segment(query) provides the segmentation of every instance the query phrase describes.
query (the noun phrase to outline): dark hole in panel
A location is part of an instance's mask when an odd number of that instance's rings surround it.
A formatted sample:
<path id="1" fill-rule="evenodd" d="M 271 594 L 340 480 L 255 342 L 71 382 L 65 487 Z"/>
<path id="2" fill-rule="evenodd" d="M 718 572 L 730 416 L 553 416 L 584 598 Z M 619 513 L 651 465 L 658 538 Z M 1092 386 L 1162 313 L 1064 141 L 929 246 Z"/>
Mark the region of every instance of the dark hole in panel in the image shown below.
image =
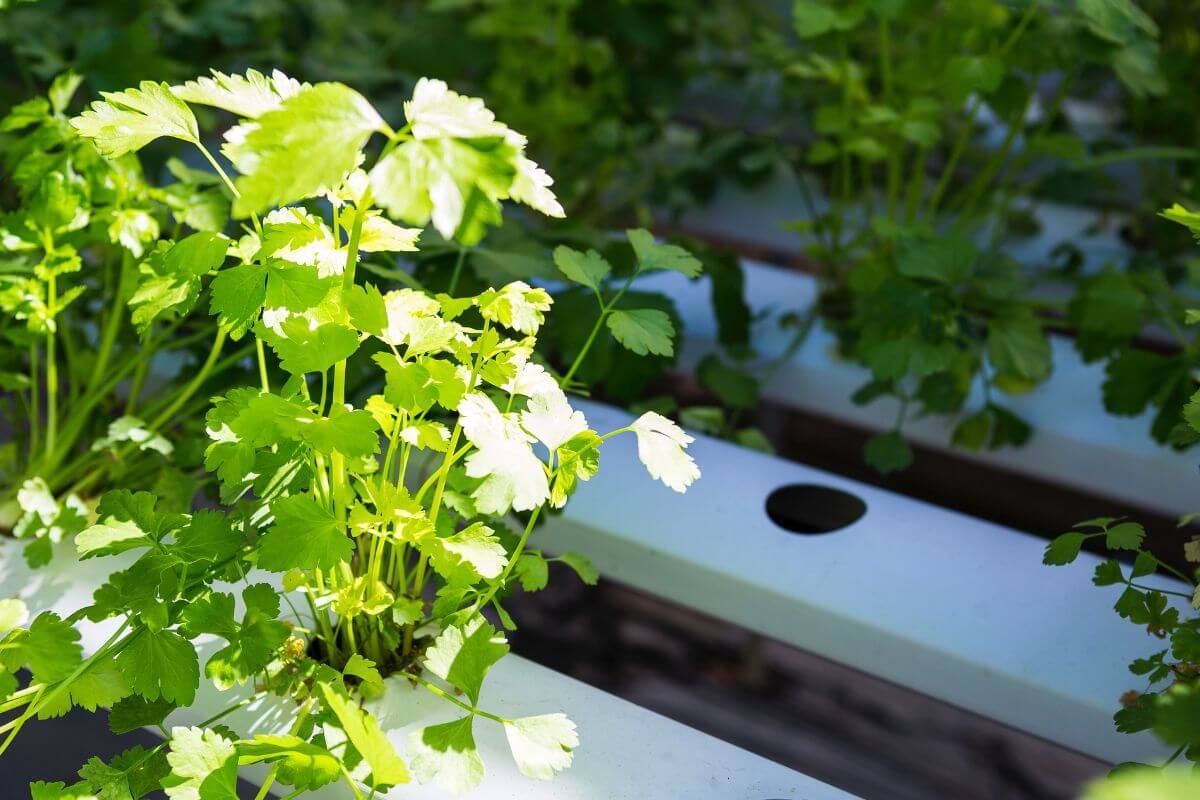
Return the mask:
<path id="1" fill-rule="evenodd" d="M 867 509 L 866 503 L 857 496 L 842 490 L 814 484 L 792 484 L 776 488 L 768 497 L 766 503 L 766 513 L 775 524 L 788 531 L 801 534 L 820 534 L 834 532 L 850 525 L 862 517 Z"/>

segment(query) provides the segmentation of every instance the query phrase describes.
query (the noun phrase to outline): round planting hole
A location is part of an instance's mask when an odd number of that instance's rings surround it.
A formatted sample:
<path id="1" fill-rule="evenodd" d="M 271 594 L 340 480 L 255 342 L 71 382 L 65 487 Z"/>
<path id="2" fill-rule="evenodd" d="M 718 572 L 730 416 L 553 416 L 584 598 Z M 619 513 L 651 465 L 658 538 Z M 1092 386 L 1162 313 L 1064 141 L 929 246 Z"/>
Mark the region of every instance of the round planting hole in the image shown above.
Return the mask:
<path id="1" fill-rule="evenodd" d="M 766 512 L 773 522 L 786 530 L 800 534 L 821 534 L 833 532 L 851 525 L 865 514 L 867 507 L 865 502 L 857 496 L 835 488 L 813 484 L 790 484 L 776 489 L 767 497 Z"/>

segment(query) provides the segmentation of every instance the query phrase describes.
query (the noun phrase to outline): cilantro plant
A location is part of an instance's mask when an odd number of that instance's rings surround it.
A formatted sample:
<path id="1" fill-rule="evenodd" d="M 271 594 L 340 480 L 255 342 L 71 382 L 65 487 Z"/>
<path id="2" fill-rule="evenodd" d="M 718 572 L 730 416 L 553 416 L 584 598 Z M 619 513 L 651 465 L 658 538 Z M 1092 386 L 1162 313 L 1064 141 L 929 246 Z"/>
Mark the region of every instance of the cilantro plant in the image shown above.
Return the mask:
<path id="1" fill-rule="evenodd" d="M 866 459 L 883 472 L 905 467 L 913 456 L 902 434 L 906 421 L 931 414 L 954 416 L 953 443 L 974 450 L 1021 444 L 1031 432 L 1002 399 L 1027 392 L 1048 378 L 1054 368 L 1043 314 L 1064 311 L 1032 290 L 1054 277 L 1052 265 L 1019 264 L 1006 254 L 1006 245 L 1020 232 L 1042 173 L 1059 164 L 1081 173 L 1145 154 L 1121 149 L 1098 159 L 1064 121 L 1062 108 L 1080 82 L 1099 72 L 1113 74 L 1135 95 L 1158 94 L 1156 25 L 1129 0 L 1081 3 L 908 0 L 901 2 L 800 0 L 791 7 L 795 43 L 780 33 L 768 37 L 759 51 L 787 80 L 786 108 L 812 116 L 802 166 L 830 199 L 825 207 L 809 196 L 807 219 L 795 227 L 808 237 L 822 287 L 818 313 L 838 336 L 842 352 L 872 371 L 871 380 L 852 397 L 859 404 L 892 397 L 899 409 L 893 429 L 869 441 Z M 790 357 L 814 324 L 805 317 L 796 326 Z M 997 136 L 986 137 L 988 117 L 1001 126 Z"/>
<path id="2" fill-rule="evenodd" d="M 100 501 L 94 522 L 74 538 L 80 558 L 125 558 L 86 607 L 66 619 L 45 611 L 28 623 L 20 600 L 1 603 L 4 710 L 17 716 L 0 726 L 0 755 L 30 719 L 110 704 L 114 731 L 162 724 L 169 711 L 195 701 L 201 670 L 196 640 L 210 636 L 226 643 L 204 663 L 203 673 L 229 703 L 202 726 L 173 728 L 162 746 L 87 762 L 76 785 L 34 784 L 35 796 L 48 798 L 107 792 L 136 798 L 161 787 L 170 798 L 232 797 L 239 765 L 267 762 L 272 767 L 260 796 L 278 782 L 294 796 L 341 779 L 357 797 L 415 779 L 458 792 L 480 783 L 484 769 L 472 732 L 477 721 L 502 726 L 520 772 L 543 780 L 569 765 L 578 734 L 565 714 L 504 717 L 502 697 L 480 704 L 485 673 L 509 650 L 504 635 L 484 614 L 512 629 L 503 601 L 514 589 L 544 587 L 551 563 L 562 563 L 594 582 L 595 570 L 577 553 L 548 558 L 531 545 L 538 521 L 596 473 L 605 441 L 629 431 L 651 476 L 682 493 L 700 474 L 685 448 L 692 439 L 666 418 L 648 412 L 628 427 L 600 434 L 571 406 L 563 389 L 574 368 L 558 379 L 533 359 L 536 339 L 553 301 L 546 291 L 517 280 L 468 296 L 376 287 L 360 271 L 365 253 L 413 251 L 426 223 L 454 242 L 471 243 L 500 222 L 501 202 L 511 199 L 552 215 L 561 213 L 546 174 L 525 155 L 525 138 L 498 121 L 481 101 L 456 94 L 440 81 L 419 81 L 400 128 L 391 127 L 363 96 L 341 83 L 300 84 L 282 73 L 204 77 L 176 87 L 150 82 L 110 95 L 71 121 L 80 133 L 115 158 L 167 135 L 201 147 L 189 103 L 215 106 L 239 117 L 221 148 L 234 170 L 211 163 L 233 196 L 232 214 L 245 222 L 242 237 L 223 241 L 222 264 L 208 292 L 221 337 L 253 339 L 261 368 L 256 385 L 233 388 L 216 398 L 207 415 L 206 467 L 216 475 L 222 509 L 172 513 L 151 492 L 109 491 Z M 370 702 L 403 702 L 410 684 L 445 700 L 451 719 L 410 734 L 403 757 L 383 732 Z M 234 730 L 217 721 L 264 695 L 277 695 L 293 720 L 288 733 Z M 662 334 L 652 319 L 606 307 L 604 322 L 619 338 L 652 347 Z M 681 268 L 679 253 L 634 231 L 641 269 Z M 85 657 L 73 621 L 115 620 L 116 630 L 100 648 Z M 348 375 L 374 375 L 362 397 L 355 397 Z M 20 688 L 14 673 L 25 666 L 33 677 Z"/>
<path id="3" fill-rule="evenodd" d="M 224 335 L 204 315 L 191 315 L 206 276 L 224 261 L 225 239 L 219 234 L 228 216 L 228 201 L 212 178 L 171 161 L 175 182 L 160 188 L 147 180 L 135 156 L 98 148 L 69 124 L 66 110 L 82 79 L 67 72 L 53 82 L 47 95 L 15 105 L 0 122 L 1 152 L 6 172 L 0 234 L 5 251 L 0 268 L 0 385 L 4 390 L 0 411 L 13 433 L 0 449 L 0 527 L 30 541 L 25 556 L 34 564 L 49 559 L 52 542 L 82 529 L 99 492 L 115 483 L 130 488 L 153 488 L 176 510 L 188 510 L 197 487 L 193 475 L 199 468 L 199 452 L 180 441 L 180 419 L 204 409 L 204 389 L 245 355 L 223 351 Z M 180 368 L 194 359 L 199 366 L 190 370 Z"/>
<path id="4" fill-rule="evenodd" d="M 1200 715 L 1200 676 L 1195 665 L 1200 664 L 1200 608 L 1200 567 L 1192 567 L 1186 574 L 1164 562 L 1143 546 L 1145 531 L 1138 522 L 1103 517 L 1079 523 L 1073 531 L 1060 535 L 1047 546 L 1044 558 L 1046 565 L 1072 564 L 1087 540 L 1102 539 L 1107 551 L 1124 551 L 1134 557 L 1131 567 L 1111 557 L 1097 566 L 1093 582 L 1098 586 L 1124 587 L 1113 609 L 1122 617 L 1146 629 L 1150 634 L 1170 646 L 1130 663 L 1129 671 L 1145 680 L 1144 688 L 1132 690 L 1121 698 L 1122 708 L 1114 717 L 1118 730 L 1128 733 L 1150 730 L 1177 749 L 1170 762 L 1182 757 L 1200 764 L 1200 734 L 1194 722 Z M 1189 380 L 1190 397 L 1181 411 L 1193 439 L 1200 433 L 1200 393 Z M 1170 219 L 1200 230 L 1200 217 L 1178 206 L 1162 212 Z M 1164 588 L 1163 584 L 1146 585 L 1144 579 L 1161 571 L 1181 582 L 1181 588 Z M 1200 564 L 1200 536 L 1184 545 L 1184 559 L 1191 564 Z M 1161 391 L 1172 390 L 1176 379 L 1168 373 L 1160 373 Z M 1200 321 L 1200 315 L 1191 310 L 1187 315 L 1188 322 Z M 1194 513 L 1180 520 L 1180 528 L 1195 519 Z"/>
<path id="5" fill-rule="evenodd" d="M 1142 627 L 1165 647 L 1132 662 L 1128 669 L 1143 681 L 1141 688 L 1132 689 L 1120 698 L 1121 709 L 1113 716 L 1118 730 L 1127 734 L 1149 730 L 1176 749 L 1168 764 L 1181 757 L 1194 762 L 1200 761 L 1200 739 L 1194 723 L 1200 713 L 1200 691 L 1195 664 L 1200 663 L 1200 594 L 1197 567 L 1186 574 L 1167 564 L 1142 546 L 1145 532 L 1138 522 L 1113 518 L 1100 518 L 1076 524 L 1075 529 L 1052 540 L 1047 546 L 1043 561 L 1050 565 L 1072 564 L 1086 540 L 1101 540 L 1107 550 L 1134 556 L 1132 566 L 1111 557 L 1097 565 L 1093 581 L 1097 586 L 1121 589 L 1114 609 L 1123 619 Z M 1200 565 L 1200 541 L 1194 540 L 1184 547 L 1187 561 Z M 1163 581 L 1147 584 L 1146 579 L 1161 571 L 1180 582 L 1178 588 L 1167 588 Z"/>

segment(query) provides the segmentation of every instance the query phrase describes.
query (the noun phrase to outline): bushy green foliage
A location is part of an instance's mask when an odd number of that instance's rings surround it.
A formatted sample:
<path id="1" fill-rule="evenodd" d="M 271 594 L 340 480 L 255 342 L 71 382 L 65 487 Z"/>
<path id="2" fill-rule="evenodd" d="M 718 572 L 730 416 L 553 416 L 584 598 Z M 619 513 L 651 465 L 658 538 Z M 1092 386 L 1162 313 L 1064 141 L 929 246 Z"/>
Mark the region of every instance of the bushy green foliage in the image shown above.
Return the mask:
<path id="1" fill-rule="evenodd" d="M 497 224 L 505 199 L 561 216 L 549 176 L 525 155 L 525 138 L 497 120 L 481 101 L 457 94 L 441 81 L 421 80 L 395 129 L 362 95 L 341 83 L 308 84 L 251 71 L 171 85 L 147 81 L 94 102 L 69 125 L 106 156 L 110 169 L 160 137 L 180 138 L 202 152 L 216 172 L 232 219 L 163 246 L 142 260 L 128 298 L 136 326 L 206 307 L 215 323 L 214 342 L 251 340 L 258 380 L 217 394 L 205 418 L 204 466 L 215 478 L 216 510 L 179 509 L 152 491 L 111 488 L 92 510 L 64 503 L 73 515 L 54 538 L 72 534 L 79 559 L 124 559 L 85 606 L 66 619 L 46 610 L 32 617 L 19 599 L 0 602 L 0 708 L 18 715 L 1 728 L 0 755 L 30 719 L 111 705 L 114 732 L 162 723 L 171 710 L 193 704 L 203 679 L 225 695 L 231 711 L 268 694 L 284 698 L 292 715 L 289 730 L 235 730 L 216 721 L 173 728 L 165 744 L 86 763 L 77 784 L 33 784 L 34 797 L 139 796 L 160 788 L 171 798 L 232 798 L 239 765 L 269 763 L 269 780 L 299 794 L 343 779 L 357 796 L 417 779 L 453 792 L 473 788 L 485 773 L 472 730 L 479 719 L 502 726 L 519 771 L 542 780 L 567 767 L 580 738 L 563 713 L 511 718 L 479 706 L 485 674 L 509 651 L 503 629 L 515 626 L 502 604 L 513 591 L 544 588 L 553 562 L 594 583 L 597 573 L 581 554 L 548 557 L 530 544 L 540 516 L 559 507 L 596 472 L 605 441 L 632 432 L 649 475 L 680 493 L 699 477 L 682 429 L 654 412 L 604 435 L 592 429 L 562 391 L 589 348 L 561 379 L 535 359 L 535 343 L 554 301 L 547 290 L 512 280 L 466 296 L 411 288 L 384 290 L 364 278 L 364 255 L 415 251 L 426 224 L 460 249 L 475 245 Z M 561 249 L 564 276 L 588 285 L 602 304 L 591 339 L 606 325 L 633 352 L 669 349 L 673 331 L 651 309 L 621 308 L 603 298 L 600 256 Z M 444 699 L 454 718 L 411 733 L 402 758 L 367 703 L 386 693 L 401 703 L 406 683 Z M 694 274 L 701 265 L 683 250 L 632 229 L 633 275 L 663 268 Z M 215 106 L 239 118 L 222 136 L 232 174 L 207 150 L 191 105 Z M 118 454 L 167 448 L 156 423 L 119 439 Z M 116 631 L 95 652 L 84 653 L 76 623 L 112 620 Z M 45 492 L 20 501 L 31 513 L 55 501 Z M 201 665 L 197 641 L 214 637 L 221 645 Z M 351 385 L 352 364 L 369 377 Z M 18 687 L 19 669 L 30 671 L 29 685 Z"/>

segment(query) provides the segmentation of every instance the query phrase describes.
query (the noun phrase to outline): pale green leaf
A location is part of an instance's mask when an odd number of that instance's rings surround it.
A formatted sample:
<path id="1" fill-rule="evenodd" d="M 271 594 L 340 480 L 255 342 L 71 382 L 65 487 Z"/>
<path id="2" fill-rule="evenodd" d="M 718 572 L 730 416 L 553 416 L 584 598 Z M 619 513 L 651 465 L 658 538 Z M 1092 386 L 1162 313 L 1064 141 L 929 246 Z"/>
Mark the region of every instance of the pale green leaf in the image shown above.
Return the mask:
<path id="1" fill-rule="evenodd" d="M 282 102 L 308 86 L 290 78 L 278 70 L 274 70 L 269 77 L 254 69 L 249 69 L 244 76 L 236 74 L 227 75 L 216 70 L 211 70 L 212 77 L 202 76 L 170 89 L 176 96 L 188 102 L 212 106 L 229 111 L 240 117 L 253 119 L 279 107 Z"/>
<path id="2" fill-rule="evenodd" d="M 509 648 L 504 635 L 496 631 L 482 616 L 477 615 L 463 625 L 447 627 L 437 638 L 432 646 L 426 651 L 424 665 L 433 674 L 449 682 L 469 697 L 472 702 L 478 702 L 478 694 L 487 671 L 508 652 Z"/>
<path id="3" fill-rule="evenodd" d="M 212 730 L 205 730 L 198 727 L 174 727 L 172 733 L 167 760 L 172 772 L 163 782 L 163 787 L 170 800 L 237 800 L 237 746 Z"/>
<path id="4" fill-rule="evenodd" d="M 452 794 L 461 794 L 477 786 L 483 778 L 484 764 L 476 748 L 472 728 L 474 715 L 470 714 L 462 718 L 448 723 L 430 726 L 409 735 L 407 742 L 410 765 L 414 774 L 421 783 L 433 782 L 440 788 Z"/>
<path id="5" fill-rule="evenodd" d="M 580 744 L 574 723 L 562 713 L 545 715 L 518 718 L 504 722 L 504 730 L 513 756 L 521 773 L 527 777 L 540 780 L 551 780 L 556 772 L 571 766 L 572 750 Z"/>
<path id="6" fill-rule="evenodd" d="M 323 747 L 303 740 L 293 735 L 258 735 L 250 742 L 239 744 L 240 763 L 245 764 L 272 761 L 279 766 L 277 777 L 280 783 L 300 789 L 313 790 L 330 783 L 340 777 L 339 759 Z"/>
<path id="7" fill-rule="evenodd" d="M 196 119 L 187 105 L 172 94 L 167 84 L 144 80 L 138 88 L 119 92 L 103 92 L 104 101 L 93 102 L 90 108 L 70 121 L 83 137 L 93 140 L 98 150 L 107 157 L 114 158 L 140 149 L 153 140 L 165 136 L 199 144 L 199 135 Z"/>
<path id="8" fill-rule="evenodd" d="M 406 783 L 410 780 L 406 766 L 378 725 L 374 717 L 339 694 L 326 684 L 322 686 L 325 703 L 336 716 L 350 741 L 366 761 L 371 770 L 371 785 L 376 786 L 389 786 Z"/>
<path id="9" fill-rule="evenodd" d="M 233 215 L 241 218 L 337 189 L 346 177 L 362 160 L 362 148 L 372 133 L 386 128 L 385 123 L 372 106 L 357 92 L 339 83 L 321 83 L 301 90 L 283 101 L 278 108 L 265 112 L 254 121 L 230 130 L 223 151 L 243 175 L 236 182 L 239 192 L 233 203 Z"/>

